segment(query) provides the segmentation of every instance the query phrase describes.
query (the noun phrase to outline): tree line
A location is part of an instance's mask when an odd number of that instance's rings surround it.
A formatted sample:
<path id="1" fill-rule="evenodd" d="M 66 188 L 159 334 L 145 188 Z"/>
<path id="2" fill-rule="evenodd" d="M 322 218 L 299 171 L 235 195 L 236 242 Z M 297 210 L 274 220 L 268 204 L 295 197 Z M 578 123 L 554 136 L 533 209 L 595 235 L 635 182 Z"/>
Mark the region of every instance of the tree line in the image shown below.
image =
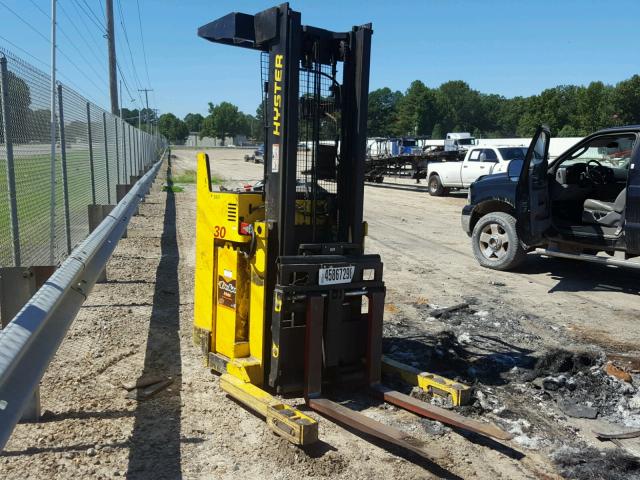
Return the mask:
<path id="1" fill-rule="evenodd" d="M 540 123 L 550 126 L 553 136 L 584 136 L 600 128 L 636 123 L 640 123 L 640 75 L 635 75 L 612 86 L 599 81 L 592 82 L 587 86 L 563 85 L 544 90 L 539 95 L 509 98 L 494 94 L 486 94 L 470 88 L 466 82 L 458 80 L 446 82 L 436 88 L 430 88 L 419 80 L 414 81 L 404 93 L 386 88 L 382 88 L 372 91 L 369 96 L 368 136 L 426 136 L 440 140 L 448 132 L 463 131 L 472 132 L 474 136 L 488 138 L 511 137 L 530 137 Z"/>
<path id="2" fill-rule="evenodd" d="M 225 138 L 243 134 L 256 141 L 262 141 L 264 134 L 262 115 L 262 105 L 259 106 L 255 116 L 243 113 L 237 106 L 229 102 L 222 102 L 216 105 L 210 102 L 208 106 L 209 115 L 205 116 L 198 113 L 188 113 L 182 120 L 171 113 L 167 113 L 160 116 L 158 121 L 159 131 L 168 138 L 170 142 L 179 143 L 184 143 L 190 133 L 197 133 L 199 138 L 210 137 L 221 139 L 223 145 Z"/>
<path id="3" fill-rule="evenodd" d="M 537 95 L 509 98 L 500 95 L 483 93 L 473 89 L 465 82 L 460 80 L 446 82 L 435 88 L 428 87 L 420 80 L 413 81 L 405 92 L 394 91 L 386 87 L 369 92 L 368 133 L 369 137 L 420 136 L 441 139 L 449 132 L 461 131 L 468 132 L 479 138 L 530 137 L 538 125 L 545 124 L 549 126 L 554 136 L 584 136 L 601 128 L 630 124 L 640 124 L 640 75 L 635 75 L 612 86 L 596 80 L 587 86 L 563 85 L 547 89 Z M 198 132 L 200 137 L 222 138 L 243 134 L 258 142 L 264 141 L 264 125 L 262 105 L 257 108 L 255 115 L 245 114 L 228 101 L 216 105 L 209 103 L 208 116 L 190 112 L 182 120 L 169 112 L 159 117 L 159 130 L 172 142 L 183 143 L 191 132 Z"/>

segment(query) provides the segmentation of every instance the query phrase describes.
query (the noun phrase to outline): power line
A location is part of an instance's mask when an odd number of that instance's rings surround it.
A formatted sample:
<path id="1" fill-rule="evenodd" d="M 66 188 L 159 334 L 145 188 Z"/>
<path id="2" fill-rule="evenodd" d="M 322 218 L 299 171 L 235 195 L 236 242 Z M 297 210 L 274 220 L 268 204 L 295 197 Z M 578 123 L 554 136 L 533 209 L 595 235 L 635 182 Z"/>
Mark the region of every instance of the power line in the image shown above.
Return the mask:
<path id="1" fill-rule="evenodd" d="M 100 6 L 100 11 L 102 14 L 103 19 L 105 22 L 106 24 L 105 8 L 103 3 L 102 0 L 99 0 Z"/>
<path id="2" fill-rule="evenodd" d="M 121 1 L 117 0 L 120 17 L 120 22 L 122 27 L 125 40 L 130 57 L 132 67 L 133 75 L 137 88 L 141 88 L 142 85 L 139 79 L 135 65 L 133 53 L 132 52 L 126 27 L 124 20 L 124 14 L 123 16 Z M 138 92 L 138 97 L 140 101 L 140 105 L 142 106 L 142 98 Z"/>
<path id="3" fill-rule="evenodd" d="M 50 43 L 50 39 L 48 38 L 35 28 L 26 20 L 17 13 L 7 5 L 4 1 L 0 0 L 0 4 L 2 5 L 26 25 L 39 36 L 43 39 L 48 43 Z"/>
<path id="4" fill-rule="evenodd" d="M 44 39 L 48 44 L 51 41 L 21 16 L 9 7 L 6 4 L 3 0 L 0 0 L 0 4 L 2 5 L 26 25 L 39 36 Z M 84 70 L 80 69 L 76 63 L 61 49 L 58 47 L 56 47 L 60 54 L 81 74 L 95 87 L 100 91 L 101 87 L 96 84 L 85 72 Z"/>
<path id="5" fill-rule="evenodd" d="M 104 15 L 102 20 L 96 15 L 92 8 L 87 2 L 86 0 L 82 0 L 87 9 L 96 20 L 98 24 L 103 25 L 107 22 L 103 23 L 101 22 L 104 22 Z"/>
<path id="6" fill-rule="evenodd" d="M 48 68 L 50 68 L 50 64 L 36 57 L 35 56 L 24 49 L 3 36 L 1 35 L 0 34 L 0 39 L 4 40 L 7 43 L 31 58 L 36 61 L 40 63 Z"/>
<path id="7" fill-rule="evenodd" d="M 29 0 L 31 4 L 32 4 L 44 15 L 49 19 L 51 18 L 49 14 L 45 11 L 33 0 Z"/>
<path id="8" fill-rule="evenodd" d="M 62 2 L 59 2 L 58 5 L 61 11 L 78 34 L 84 43 L 84 45 L 88 47 L 90 51 L 96 60 L 98 64 L 102 65 L 102 61 L 99 55 L 93 47 L 89 45 L 89 41 L 88 40 L 78 27 L 76 23 L 71 16 L 62 5 Z M 89 37 L 93 41 L 95 46 L 95 40 L 93 37 Z M 98 45 L 98 51 L 100 48 Z"/>
<path id="9" fill-rule="evenodd" d="M 141 19 L 141 13 L 140 4 L 139 0 L 136 0 L 137 5 L 138 19 L 138 23 L 139 23 L 141 43 L 143 52 L 143 56 L 146 74 L 147 80 L 149 87 L 152 86 L 150 81 L 148 67 L 146 52 L 143 33 L 143 29 Z"/>
<path id="10" fill-rule="evenodd" d="M 80 0 L 73 0 L 74 2 L 77 6 L 82 12 L 99 30 L 102 34 L 106 33 L 106 31 L 104 27 L 104 25 L 100 24 L 100 22 L 94 19 L 95 15 L 92 16 L 91 14 L 86 11 L 84 6 L 78 1 Z"/>
<path id="11" fill-rule="evenodd" d="M 129 95 L 130 100 L 132 98 L 133 98 L 127 82 L 125 77 L 120 66 L 120 64 L 117 60 L 116 63 L 118 70 L 120 74 L 121 79 L 123 82 L 126 90 Z"/>
<path id="12" fill-rule="evenodd" d="M 10 45 L 17 50 L 21 52 L 30 58 L 34 61 L 37 62 L 48 69 L 50 69 L 50 63 L 42 60 L 23 48 L 13 42 L 0 34 L 0 39 Z M 58 76 L 65 81 L 66 84 L 74 88 L 78 92 L 84 91 L 72 80 L 66 75 L 58 71 Z M 85 93 L 81 93 L 87 98 L 97 104 L 97 103 L 93 97 Z"/>
<path id="13" fill-rule="evenodd" d="M 123 42 L 121 40 L 122 35 L 116 35 L 116 39 L 117 47 L 120 52 L 119 58 L 123 60 L 121 63 L 117 58 L 116 63 L 120 72 L 122 78 L 129 92 L 130 98 L 134 98 L 129 87 L 130 84 L 135 83 L 130 77 L 132 77 L 130 65 L 126 59 L 127 55 L 124 46 Z M 134 90 L 138 85 L 133 85 Z M 130 80 L 127 83 L 127 78 Z"/>
<path id="14" fill-rule="evenodd" d="M 75 1 L 70 3 L 73 7 L 76 13 L 77 13 L 77 17 L 80 21 L 85 29 L 88 35 L 92 40 L 99 50 L 100 50 L 102 46 L 100 42 L 95 40 L 94 36 L 95 28 L 90 28 L 90 27 L 85 19 L 86 14 Z M 98 31 L 100 38 L 104 37 L 104 31 Z"/>
<path id="15" fill-rule="evenodd" d="M 86 58 L 82 52 L 77 46 L 75 41 L 70 37 L 58 22 L 57 23 L 58 29 L 63 36 L 69 41 L 72 47 L 76 50 L 78 54 L 91 70 L 95 73 L 97 77 L 101 78 L 102 74 L 97 72 L 92 65 Z M 51 16 L 45 11 L 33 0 L 29 0 L 47 19 L 51 20 Z M 67 14 L 64 10 L 65 17 L 66 15 L 72 25 L 84 40 L 86 45 L 88 46 L 88 43 L 71 18 Z M 100 59 L 96 56 L 94 51 L 90 49 L 91 53 L 94 55 L 98 62 L 98 64 L 101 64 Z"/>

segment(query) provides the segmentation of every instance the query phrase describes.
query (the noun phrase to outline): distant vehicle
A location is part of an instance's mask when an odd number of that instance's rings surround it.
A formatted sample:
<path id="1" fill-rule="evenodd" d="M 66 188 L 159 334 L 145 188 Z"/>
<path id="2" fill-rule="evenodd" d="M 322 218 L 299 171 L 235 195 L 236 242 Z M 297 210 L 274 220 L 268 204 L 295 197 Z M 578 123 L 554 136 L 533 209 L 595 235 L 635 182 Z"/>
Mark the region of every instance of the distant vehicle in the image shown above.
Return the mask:
<path id="1" fill-rule="evenodd" d="M 506 270 L 516 267 L 525 259 L 526 253 L 537 248 L 543 255 L 637 268 L 640 264 L 627 260 L 640 254 L 640 125 L 606 129 L 596 132 L 583 139 L 556 158 L 552 163 L 548 162 L 550 134 L 546 127 L 540 127 L 533 138 L 524 160 L 511 160 L 506 172 L 483 177 L 471 185 L 467 203 L 462 212 L 462 227 L 471 238 L 473 253 L 482 266 L 499 270 Z M 611 258 L 596 254 L 606 252 Z M 623 258 L 615 257 L 617 251 Z"/>
<path id="2" fill-rule="evenodd" d="M 430 140 L 425 142 L 424 150 L 427 160 L 432 161 L 463 161 L 470 148 L 477 144 L 477 140 L 467 132 L 451 132 L 446 134 L 446 139 L 438 141 Z"/>
<path id="3" fill-rule="evenodd" d="M 462 161 L 469 147 L 476 144 L 476 139 L 466 132 L 453 132 L 447 134 L 447 140 L 430 140 L 424 137 L 409 137 L 373 138 L 368 140 L 367 151 L 367 159 L 365 165 L 365 181 L 380 183 L 384 180 L 384 175 L 401 176 L 408 176 L 418 181 L 426 178 L 427 166 L 430 162 Z"/>
<path id="4" fill-rule="evenodd" d="M 444 143 L 444 151 L 457 151 L 466 150 L 477 143 L 475 138 L 471 134 L 467 132 L 454 132 L 450 133 L 447 133 Z"/>
<path id="5" fill-rule="evenodd" d="M 524 160 L 527 151 L 527 147 L 501 146 L 480 146 L 469 149 L 463 161 L 455 162 L 429 163 L 427 170 L 428 188 L 429 194 L 433 196 L 439 196 L 446 195 L 453 188 L 465 188 L 482 176 L 506 171 L 510 161 L 515 159 Z"/>
<path id="6" fill-rule="evenodd" d="M 254 151 L 253 155 L 245 155 L 244 158 L 245 162 L 248 162 L 252 161 L 255 163 L 264 163 L 264 144 L 262 144 Z"/>

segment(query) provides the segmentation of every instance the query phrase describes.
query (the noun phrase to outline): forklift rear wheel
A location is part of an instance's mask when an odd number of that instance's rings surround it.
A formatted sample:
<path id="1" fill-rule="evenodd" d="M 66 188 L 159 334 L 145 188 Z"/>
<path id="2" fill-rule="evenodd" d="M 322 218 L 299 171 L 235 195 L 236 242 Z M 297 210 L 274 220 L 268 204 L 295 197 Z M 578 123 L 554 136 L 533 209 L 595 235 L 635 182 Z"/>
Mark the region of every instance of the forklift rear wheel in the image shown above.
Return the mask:
<path id="1" fill-rule="evenodd" d="M 526 259 L 526 253 L 517 234 L 516 219 L 507 213 L 501 212 L 494 212 L 483 216 L 475 225 L 472 235 L 472 245 L 474 256 L 482 266 L 497 270 L 510 270 L 521 264 Z"/>
<path id="2" fill-rule="evenodd" d="M 437 174 L 433 174 L 429 179 L 428 191 L 431 196 L 441 196 L 446 195 L 447 191 L 442 184 L 440 178 Z"/>

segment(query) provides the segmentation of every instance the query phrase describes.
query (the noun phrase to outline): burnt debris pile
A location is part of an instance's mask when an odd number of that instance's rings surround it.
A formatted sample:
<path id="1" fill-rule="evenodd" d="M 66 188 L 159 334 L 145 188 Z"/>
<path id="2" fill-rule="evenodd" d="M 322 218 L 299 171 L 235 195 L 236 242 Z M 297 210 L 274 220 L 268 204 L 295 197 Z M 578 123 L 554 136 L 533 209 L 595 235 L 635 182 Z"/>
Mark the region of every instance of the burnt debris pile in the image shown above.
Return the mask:
<path id="1" fill-rule="evenodd" d="M 554 401 L 562 412 L 569 416 L 579 418 L 594 418 L 603 417 L 610 421 L 631 427 L 640 426 L 640 394 L 634 383 L 634 375 L 610 364 L 603 352 L 593 351 L 572 352 L 564 350 L 552 350 L 541 357 L 531 371 L 524 374 L 522 378 L 537 390 L 537 395 L 543 400 Z M 636 376 L 636 384 L 640 379 Z"/>

